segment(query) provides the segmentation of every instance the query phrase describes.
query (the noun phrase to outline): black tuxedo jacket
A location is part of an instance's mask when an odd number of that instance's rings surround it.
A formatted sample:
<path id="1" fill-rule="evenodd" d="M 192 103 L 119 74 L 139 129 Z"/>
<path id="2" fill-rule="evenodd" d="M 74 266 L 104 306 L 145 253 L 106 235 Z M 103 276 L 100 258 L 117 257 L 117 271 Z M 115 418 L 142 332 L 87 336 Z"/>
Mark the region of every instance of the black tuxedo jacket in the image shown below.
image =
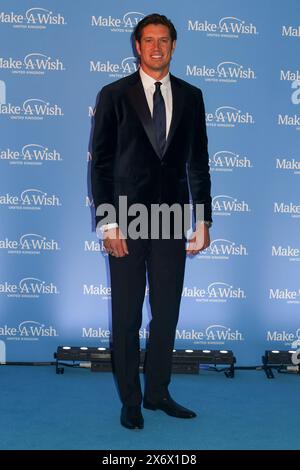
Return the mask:
<path id="1" fill-rule="evenodd" d="M 204 220 L 211 221 L 211 207 L 210 184 L 204 105 L 201 90 L 170 74 L 173 102 L 173 108 L 171 124 L 164 152 L 160 154 L 150 113 L 139 72 L 133 74 L 106 86 L 100 92 L 96 106 L 92 144 L 92 193 L 96 209 L 100 204 L 109 203 L 115 206 L 117 215 L 119 196 L 127 196 L 128 204 L 141 203 L 146 205 L 168 203 L 190 204 L 189 190 L 194 204 L 199 203 L 205 206 Z M 100 221 L 102 217 L 96 217 L 96 223 Z M 118 222 L 118 220 L 109 220 L 109 222 Z"/>

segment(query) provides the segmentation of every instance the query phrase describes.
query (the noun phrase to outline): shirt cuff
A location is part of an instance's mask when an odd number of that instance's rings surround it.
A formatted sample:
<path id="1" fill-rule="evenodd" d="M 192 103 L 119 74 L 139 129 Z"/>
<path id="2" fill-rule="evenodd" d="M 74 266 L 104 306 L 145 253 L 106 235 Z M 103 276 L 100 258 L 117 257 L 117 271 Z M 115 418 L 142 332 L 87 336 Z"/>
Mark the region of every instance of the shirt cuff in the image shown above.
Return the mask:
<path id="1" fill-rule="evenodd" d="M 200 224 L 204 224 L 205 225 L 209 228 L 212 226 L 212 222 L 210 221 L 199 221 Z"/>
<path id="2" fill-rule="evenodd" d="M 108 224 L 104 224 L 100 226 L 99 227 L 99 223 L 97 226 L 96 231 L 98 238 L 103 239 L 104 235 L 104 233 L 110 229 L 113 229 L 118 227 L 118 224 L 116 223 L 110 223 Z"/>
<path id="3" fill-rule="evenodd" d="M 99 230 L 100 230 L 102 234 L 108 230 L 113 229 L 118 227 L 118 224 L 116 223 L 108 223 L 110 224 L 105 224 L 100 227 Z"/>

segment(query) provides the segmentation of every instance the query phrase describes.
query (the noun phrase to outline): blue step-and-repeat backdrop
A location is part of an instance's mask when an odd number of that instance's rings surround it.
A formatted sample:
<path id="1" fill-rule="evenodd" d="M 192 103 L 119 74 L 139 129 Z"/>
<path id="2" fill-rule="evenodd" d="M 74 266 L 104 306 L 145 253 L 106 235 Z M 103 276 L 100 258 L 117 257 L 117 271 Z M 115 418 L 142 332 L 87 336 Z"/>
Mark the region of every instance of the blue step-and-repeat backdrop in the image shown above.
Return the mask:
<path id="1" fill-rule="evenodd" d="M 287 349 L 300 335 L 300 153 L 300 6 L 298 0 L 226 0 L 168 0 L 162 1 L 132 0 L 0 0 L 0 340 L 2 352 L 6 346 L 7 361 L 50 361 L 57 345 L 108 346 L 110 333 L 110 293 L 107 258 L 93 228 L 93 206 L 89 185 L 89 144 L 91 123 L 96 96 L 102 86 L 134 72 L 136 67 L 130 40 L 133 27 L 146 14 L 157 11 L 171 17 L 178 31 L 178 42 L 171 69 L 173 74 L 201 88 L 205 99 L 213 193 L 213 215 L 212 242 L 210 248 L 187 263 L 180 318 L 175 346 L 203 349 L 233 349 L 240 366 L 261 363 L 261 356 L 266 348 Z M 149 309 L 146 299 L 141 341 L 146 338 Z"/>

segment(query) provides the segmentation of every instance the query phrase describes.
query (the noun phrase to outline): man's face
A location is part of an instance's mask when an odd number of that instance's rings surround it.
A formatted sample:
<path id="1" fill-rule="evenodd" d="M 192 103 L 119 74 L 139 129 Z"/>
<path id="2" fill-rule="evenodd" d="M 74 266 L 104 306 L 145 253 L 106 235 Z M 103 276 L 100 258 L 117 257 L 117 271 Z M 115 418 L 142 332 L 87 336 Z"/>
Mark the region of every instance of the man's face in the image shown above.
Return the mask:
<path id="1" fill-rule="evenodd" d="M 169 29 L 168 27 L 160 24 L 156 25 L 151 23 L 143 28 L 142 33 L 141 42 L 136 41 L 136 48 L 140 58 L 141 65 L 144 71 L 151 76 L 154 72 L 156 78 L 157 74 L 161 74 L 163 77 L 168 71 L 172 55 L 175 48 L 176 42 L 171 40 Z"/>

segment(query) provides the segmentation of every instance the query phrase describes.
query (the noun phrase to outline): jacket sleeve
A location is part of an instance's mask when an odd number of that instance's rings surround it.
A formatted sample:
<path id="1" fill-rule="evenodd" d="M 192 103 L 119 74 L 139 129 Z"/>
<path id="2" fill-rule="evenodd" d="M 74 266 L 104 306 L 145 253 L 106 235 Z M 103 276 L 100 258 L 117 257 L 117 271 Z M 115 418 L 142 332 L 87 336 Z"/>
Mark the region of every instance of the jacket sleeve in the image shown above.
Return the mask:
<path id="1" fill-rule="evenodd" d="M 195 218 L 197 214 L 196 209 L 196 204 L 203 204 L 204 208 L 204 216 L 200 219 L 212 222 L 211 193 L 211 182 L 209 170 L 208 145 L 206 128 L 204 103 L 201 90 L 197 90 L 197 95 L 196 104 L 194 129 L 190 157 L 188 163 L 188 173 L 190 190 L 192 198 Z"/>
<path id="2" fill-rule="evenodd" d="M 117 140 L 117 121 L 111 93 L 108 87 L 104 87 L 99 94 L 96 106 L 93 125 L 92 140 L 91 186 L 93 199 L 96 211 L 101 204 L 111 204 L 113 207 L 114 201 L 113 172 Z M 102 217 L 96 215 L 96 225 L 102 220 Z M 107 223 L 112 223 L 116 222 L 112 216 L 109 220 L 105 219 Z"/>

